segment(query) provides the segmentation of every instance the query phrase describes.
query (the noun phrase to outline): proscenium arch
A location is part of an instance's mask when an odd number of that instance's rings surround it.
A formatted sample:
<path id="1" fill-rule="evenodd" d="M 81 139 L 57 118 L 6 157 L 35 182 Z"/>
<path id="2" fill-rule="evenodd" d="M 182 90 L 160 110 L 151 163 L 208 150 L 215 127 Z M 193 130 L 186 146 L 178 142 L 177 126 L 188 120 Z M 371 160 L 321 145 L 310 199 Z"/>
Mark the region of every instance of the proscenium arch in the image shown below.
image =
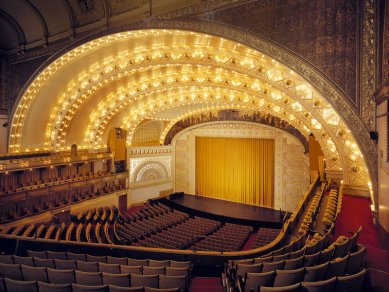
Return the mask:
<path id="1" fill-rule="evenodd" d="M 240 116 L 241 111 L 234 110 L 240 115 L 226 116 L 224 111 L 209 111 L 199 111 L 196 113 L 190 113 L 183 117 L 179 117 L 168 124 L 163 131 L 160 137 L 160 145 L 167 145 L 171 144 L 173 138 L 180 132 L 185 129 L 195 125 L 219 121 L 230 121 L 251 122 L 271 126 L 284 131 L 290 134 L 296 138 L 303 145 L 304 149 L 304 154 L 309 153 L 309 145 L 307 135 L 305 135 L 296 128 L 291 124 L 275 116 L 269 114 L 270 119 L 274 120 L 274 126 L 264 119 L 256 120 L 251 119 L 252 116 L 248 116 L 247 119 L 241 118 Z M 204 113 L 207 119 L 181 124 L 185 120 L 191 119 L 195 119 L 202 115 Z M 210 119 L 207 115 L 210 113 L 214 114 L 216 112 L 215 119 Z M 264 114 L 260 111 L 248 111 L 254 114 L 260 113 Z M 284 126 L 279 125 L 281 121 L 288 123 Z M 227 112 L 233 112 L 228 110 Z"/>
<path id="2" fill-rule="evenodd" d="M 46 150 L 60 150 L 54 145 L 45 144 L 47 132 L 40 134 L 33 138 L 31 133 L 37 133 L 36 129 L 41 129 L 53 119 L 62 122 L 66 120 L 75 121 L 78 115 L 85 117 L 86 112 L 90 115 L 92 111 L 85 111 L 85 106 L 72 104 L 70 108 L 58 109 L 56 102 L 63 96 L 62 106 L 70 96 L 91 94 L 94 96 L 88 99 L 87 105 L 93 108 L 114 89 L 108 85 L 114 81 L 111 76 L 103 81 L 108 86 L 102 86 L 106 92 L 99 92 L 100 88 L 93 78 L 98 72 L 102 76 L 116 70 L 115 66 L 104 64 L 103 68 L 107 73 L 95 68 L 96 72 L 84 72 L 79 63 L 87 67 L 96 63 L 100 64 L 110 58 L 104 54 L 104 49 L 107 53 L 128 51 L 135 56 L 147 47 L 153 48 L 153 44 L 159 41 L 168 40 L 168 35 L 178 38 L 185 37 L 195 42 L 213 44 L 220 48 L 228 44 L 231 57 L 222 55 L 208 60 L 221 64 L 215 65 L 224 68 L 227 62 L 230 68 L 235 66 L 237 72 L 246 72 L 258 68 L 257 64 L 245 61 L 244 55 L 263 56 L 264 72 L 258 72 L 273 80 L 267 84 L 274 87 L 275 82 L 288 97 L 292 91 L 297 95 L 296 100 L 305 108 L 311 108 L 310 114 L 323 128 L 321 134 L 335 151 L 344 155 L 346 162 L 342 164 L 344 181 L 348 184 L 359 184 L 365 187 L 370 182 L 368 171 L 374 186 L 376 181 L 375 156 L 375 149 L 368 137 L 367 131 L 338 88 L 313 67 L 286 50 L 270 42 L 252 34 L 218 24 L 190 21 L 164 22 L 148 23 L 144 25 L 155 29 L 129 31 L 102 37 L 83 44 L 60 56 L 40 71 L 20 95 L 13 111 L 9 140 L 9 153 Z M 71 144 L 75 142 L 65 139 L 73 133 L 86 131 L 86 123 L 60 130 L 60 138 Z M 341 118 L 336 126 L 327 125 L 323 107 L 332 111 L 334 115 Z M 84 88 L 67 86 L 85 81 L 89 82 Z M 49 114 L 42 117 L 42 106 L 49 108 Z M 195 46 L 189 42 L 185 48 L 193 51 Z M 143 55 L 137 59 L 142 62 L 148 61 Z M 101 93 L 100 98 L 93 94 L 93 90 Z M 56 80 L 64 80 L 62 88 Z M 66 113 L 75 112 L 75 119 Z M 366 156 L 369 163 L 368 170 L 365 161 Z M 316 110 L 315 101 L 319 101 L 319 106 Z M 79 145 L 84 144 L 80 138 Z M 141 44 L 138 48 L 134 43 Z M 71 79 L 77 75 L 77 80 Z M 358 170 L 352 174 L 352 169 Z M 346 126 L 353 124 L 353 128 Z M 200 33 L 206 31 L 210 34 Z M 306 93 L 312 97 L 307 98 Z M 301 90 L 300 94 L 297 85 Z"/>

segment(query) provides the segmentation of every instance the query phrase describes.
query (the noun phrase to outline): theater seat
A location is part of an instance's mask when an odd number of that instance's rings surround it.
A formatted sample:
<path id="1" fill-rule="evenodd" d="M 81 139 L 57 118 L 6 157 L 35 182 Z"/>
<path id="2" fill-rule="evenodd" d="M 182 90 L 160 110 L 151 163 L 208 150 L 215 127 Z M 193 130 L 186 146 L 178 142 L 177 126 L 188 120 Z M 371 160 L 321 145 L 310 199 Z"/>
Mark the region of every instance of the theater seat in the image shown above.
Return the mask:
<path id="1" fill-rule="evenodd" d="M 38 288 L 37 283 L 36 281 L 26 281 L 14 280 L 6 278 L 4 279 L 6 290 L 6 291 L 19 292 L 38 292 Z"/>
<path id="2" fill-rule="evenodd" d="M 325 292 L 334 291 L 335 286 L 336 282 L 336 277 L 334 277 L 332 278 L 327 280 L 312 282 L 301 282 L 302 290 L 302 291 L 315 292 Z"/>
<path id="3" fill-rule="evenodd" d="M 71 283 L 64 284 L 46 283 L 38 281 L 38 284 L 39 292 L 71 292 L 72 290 L 72 288 Z"/>
<path id="4" fill-rule="evenodd" d="M 109 285 L 109 291 L 112 292 L 144 292 L 144 287 L 121 287 L 113 285 Z"/>
<path id="5" fill-rule="evenodd" d="M 47 271 L 48 279 L 50 283 L 59 284 L 71 283 L 75 283 L 75 277 L 74 270 L 64 270 L 47 268 Z"/>
<path id="6" fill-rule="evenodd" d="M 123 287 L 130 287 L 130 274 L 114 274 L 103 272 L 102 274 L 103 280 L 103 284 L 107 284 L 112 285 Z"/>
<path id="7" fill-rule="evenodd" d="M 97 292 L 108 292 L 109 290 L 108 285 L 103 285 L 89 286 L 78 284 L 74 284 L 73 282 L 72 287 L 72 291 L 75 292 L 92 292 L 90 291 Z"/>
<path id="8" fill-rule="evenodd" d="M 0 263 L 0 277 L 5 278 L 7 278 L 15 280 L 23 280 L 22 271 L 21 273 L 21 268 L 20 264 L 4 264 Z"/>
<path id="9" fill-rule="evenodd" d="M 101 285 L 103 284 L 101 272 L 84 272 L 76 270 L 75 273 L 75 275 L 76 283 L 82 285 L 96 286 Z"/>
<path id="10" fill-rule="evenodd" d="M 135 286 L 136 287 L 141 286 L 154 288 L 158 288 L 158 279 L 159 279 L 158 275 L 143 275 L 131 274 L 131 286 Z"/>

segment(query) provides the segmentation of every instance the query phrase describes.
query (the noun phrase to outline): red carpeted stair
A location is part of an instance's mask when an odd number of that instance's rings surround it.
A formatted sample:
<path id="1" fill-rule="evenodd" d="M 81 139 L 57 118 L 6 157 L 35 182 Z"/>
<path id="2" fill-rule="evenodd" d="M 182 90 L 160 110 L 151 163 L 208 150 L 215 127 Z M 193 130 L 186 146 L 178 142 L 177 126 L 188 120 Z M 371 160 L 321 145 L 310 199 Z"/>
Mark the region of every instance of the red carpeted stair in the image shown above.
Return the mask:
<path id="1" fill-rule="evenodd" d="M 379 226 L 374 224 L 369 199 L 344 195 L 343 197 L 342 208 L 336 224 L 334 238 L 336 238 L 340 235 L 350 236 L 349 231 L 355 231 L 362 225 L 362 231 L 359 239 L 359 243 L 365 245 L 366 249 L 366 254 L 365 259 L 367 263 L 367 267 L 371 269 L 369 273 L 372 285 L 375 291 L 389 291 L 387 284 L 389 280 L 389 235 Z"/>
<path id="2" fill-rule="evenodd" d="M 223 292 L 223 287 L 221 283 L 221 279 L 218 277 L 196 277 L 191 280 L 190 291 L 191 292 Z"/>

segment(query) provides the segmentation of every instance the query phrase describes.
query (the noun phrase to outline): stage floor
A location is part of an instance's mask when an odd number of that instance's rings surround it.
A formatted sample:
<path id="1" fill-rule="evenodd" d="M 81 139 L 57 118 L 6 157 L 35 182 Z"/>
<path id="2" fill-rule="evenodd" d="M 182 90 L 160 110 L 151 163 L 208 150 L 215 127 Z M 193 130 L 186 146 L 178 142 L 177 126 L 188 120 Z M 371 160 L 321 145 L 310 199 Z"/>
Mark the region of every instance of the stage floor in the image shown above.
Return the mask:
<path id="1" fill-rule="evenodd" d="M 282 222 L 285 212 L 264 207 L 248 205 L 244 204 L 209 198 L 185 194 L 181 195 L 174 194 L 176 195 L 171 195 L 170 200 L 175 204 L 182 207 L 182 208 L 197 211 L 201 213 L 207 213 L 232 219 L 232 221 L 240 220 L 247 221 L 247 224 L 252 224 L 265 227 L 276 227 L 280 228 L 282 226 Z"/>

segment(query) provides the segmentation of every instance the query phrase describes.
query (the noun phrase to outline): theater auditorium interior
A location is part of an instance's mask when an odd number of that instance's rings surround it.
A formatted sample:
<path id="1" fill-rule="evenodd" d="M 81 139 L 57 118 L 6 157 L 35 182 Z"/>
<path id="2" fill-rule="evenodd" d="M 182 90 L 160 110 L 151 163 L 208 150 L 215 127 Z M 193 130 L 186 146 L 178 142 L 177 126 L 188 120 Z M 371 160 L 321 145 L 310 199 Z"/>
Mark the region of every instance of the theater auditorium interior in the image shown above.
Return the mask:
<path id="1" fill-rule="evenodd" d="M 16 0 L 0 0 L 0 291 L 58 291 L 218 292 L 295 291 L 388 291 L 389 267 L 389 0 Z"/>

